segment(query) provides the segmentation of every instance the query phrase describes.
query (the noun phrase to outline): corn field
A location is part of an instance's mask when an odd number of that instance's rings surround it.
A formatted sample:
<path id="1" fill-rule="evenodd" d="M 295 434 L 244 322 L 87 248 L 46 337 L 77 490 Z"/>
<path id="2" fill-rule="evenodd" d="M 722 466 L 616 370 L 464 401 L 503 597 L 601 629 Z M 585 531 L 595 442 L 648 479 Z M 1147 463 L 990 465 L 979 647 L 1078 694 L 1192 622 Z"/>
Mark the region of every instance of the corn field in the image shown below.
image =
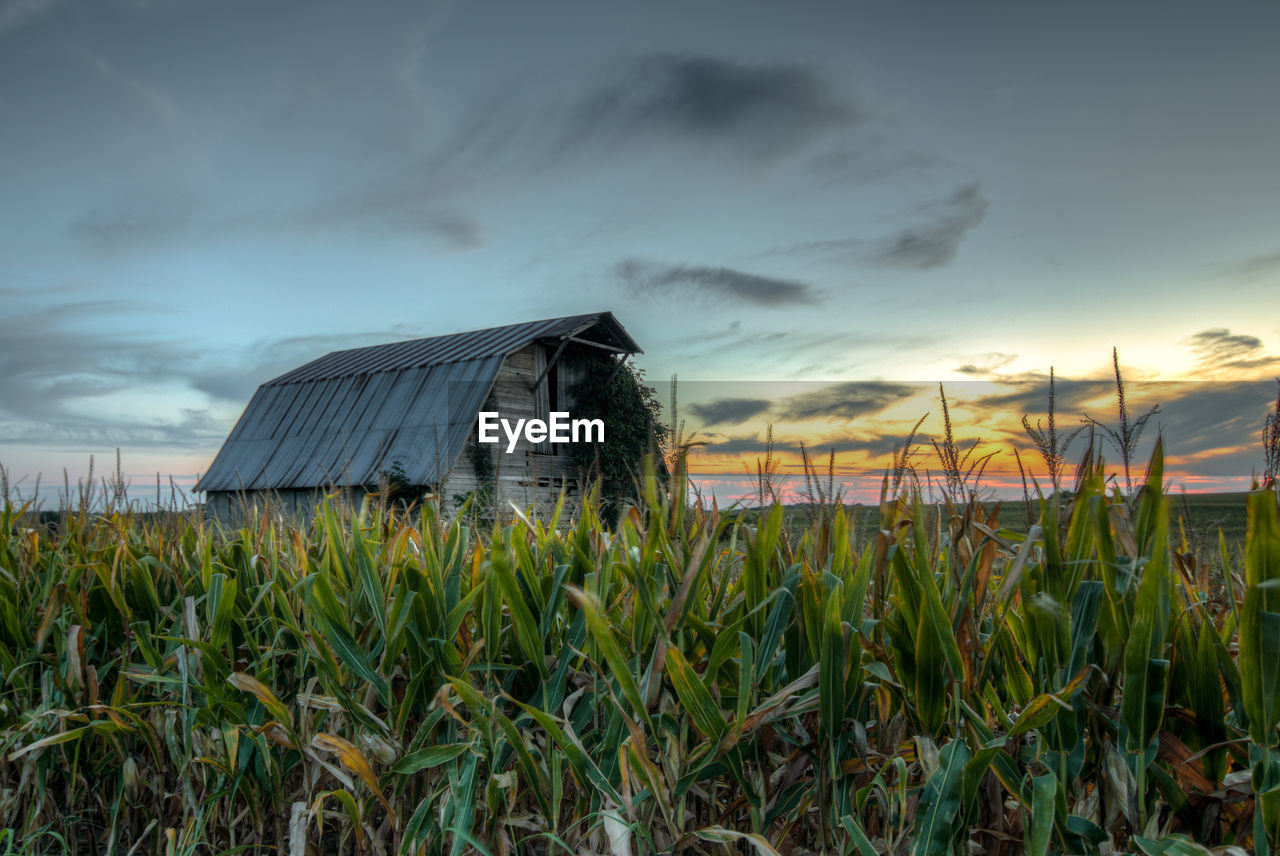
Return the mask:
<path id="1" fill-rule="evenodd" d="M 681 501 L 646 477 L 639 506 L 612 522 L 593 511 L 473 528 L 429 505 L 408 514 L 370 510 L 347 516 L 326 505 L 305 530 L 264 514 L 231 531 L 185 517 L 81 510 L 49 529 L 7 504 L 0 522 L 0 849 L 9 853 L 628 854 L 1273 853 L 1280 842 L 1280 539 L 1274 490 L 1250 493 L 1247 541 L 1204 556 L 1189 552 L 1170 513 L 1158 445 L 1143 488 L 1130 497 L 1108 488 L 1101 459 L 1086 457 L 1071 496 L 1041 502 L 1039 522 L 1026 533 L 1007 530 L 980 505 L 927 507 L 908 496 L 884 498 L 875 537 L 858 539 L 846 509 L 832 504 L 797 533 L 779 505 L 751 518 Z"/>

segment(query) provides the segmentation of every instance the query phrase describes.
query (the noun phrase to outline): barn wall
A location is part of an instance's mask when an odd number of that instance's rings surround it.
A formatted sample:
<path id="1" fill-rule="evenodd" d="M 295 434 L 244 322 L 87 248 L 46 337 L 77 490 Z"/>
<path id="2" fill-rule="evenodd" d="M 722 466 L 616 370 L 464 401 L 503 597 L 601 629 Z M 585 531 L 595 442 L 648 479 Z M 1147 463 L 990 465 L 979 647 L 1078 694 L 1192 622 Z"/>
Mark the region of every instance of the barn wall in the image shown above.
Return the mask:
<path id="1" fill-rule="evenodd" d="M 566 511 L 576 513 L 579 494 L 578 471 L 568 447 L 530 444 L 522 436 L 511 453 L 506 453 L 506 440 L 496 445 L 478 444 L 474 423 L 468 439 L 441 493 L 445 504 L 451 509 L 457 507 L 456 499 L 480 488 L 473 463 L 474 450 L 481 449 L 494 457 L 500 513 L 508 513 L 511 502 L 522 509 L 532 506 L 538 514 L 549 512 L 558 500 L 562 487 L 566 489 Z M 543 383 L 536 394 L 529 386 L 542 370 L 552 353 L 541 344 L 532 344 L 508 356 L 499 371 L 494 384 L 495 409 L 506 420 L 546 418 L 549 406 Z M 567 348 L 556 365 L 569 366 L 572 378 L 575 349 Z M 558 396 L 556 409 L 571 409 L 563 396 Z"/>

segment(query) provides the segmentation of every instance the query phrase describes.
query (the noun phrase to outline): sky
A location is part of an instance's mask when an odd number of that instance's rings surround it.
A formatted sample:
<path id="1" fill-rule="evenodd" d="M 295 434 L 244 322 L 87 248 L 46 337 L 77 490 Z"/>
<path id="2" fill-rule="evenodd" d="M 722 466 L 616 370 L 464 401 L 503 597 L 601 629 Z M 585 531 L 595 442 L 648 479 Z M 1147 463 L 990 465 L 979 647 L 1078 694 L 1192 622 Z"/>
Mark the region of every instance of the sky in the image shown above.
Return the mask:
<path id="1" fill-rule="evenodd" d="M 12 485 L 74 481 L 115 461 L 139 484 L 191 481 L 204 470 L 259 383 L 331 350 L 607 308 L 645 349 L 635 361 L 664 398 L 674 373 L 704 471 L 739 474 L 762 452 L 768 423 L 782 445 L 838 450 L 843 473 L 870 475 L 921 415 L 922 461 L 942 431 L 938 382 L 947 390 L 957 435 L 991 450 L 1027 444 L 1019 418 L 1043 419 L 1050 367 L 1060 382 L 1059 421 L 1112 418 L 1113 346 L 1136 402 L 1162 407 L 1147 435 L 1163 432 L 1181 483 L 1209 488 L 1244 484 L 1263 464 L 1259 434 L 1280 373 L 1280 7 L 1274 4 L 835 2 L 216 2 L 200 0 L 0 0 L 0 461 Z"/>

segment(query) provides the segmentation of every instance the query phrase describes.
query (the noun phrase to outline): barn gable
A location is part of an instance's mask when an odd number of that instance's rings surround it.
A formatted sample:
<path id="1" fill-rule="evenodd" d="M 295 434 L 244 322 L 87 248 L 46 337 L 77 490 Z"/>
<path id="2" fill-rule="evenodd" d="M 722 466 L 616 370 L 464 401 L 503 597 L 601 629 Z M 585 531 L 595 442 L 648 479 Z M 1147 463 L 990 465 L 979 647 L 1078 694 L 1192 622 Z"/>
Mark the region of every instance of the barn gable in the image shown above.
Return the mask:
<path id="1" fill-rule="evenodd" d="M 567 346 L 600 348 L 616 354 L 639 353 L 639 347 L 609 312 L 559 318 L 330 353 L 261 385 L 196 489 L 210 493 L 307 490 L 374 485 L 393 464 L 398 464 L 411 485 L 436 485 L 447 479 L 472 432 L 476 416 L 499 379 L 508 356 L 535 351 L 551 364 Z M 533 386 L 546 387 L 544 372 L 539 371 L 528 391 L 531 401 L 536 395 Z"/>

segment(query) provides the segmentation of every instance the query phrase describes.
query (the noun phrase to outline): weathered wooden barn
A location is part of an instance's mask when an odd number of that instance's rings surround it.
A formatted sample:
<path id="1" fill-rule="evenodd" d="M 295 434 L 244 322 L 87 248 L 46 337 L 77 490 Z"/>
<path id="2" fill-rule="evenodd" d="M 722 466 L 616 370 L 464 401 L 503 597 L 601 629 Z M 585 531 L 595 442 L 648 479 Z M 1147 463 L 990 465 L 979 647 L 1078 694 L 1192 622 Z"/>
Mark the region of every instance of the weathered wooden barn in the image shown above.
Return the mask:
<path id="1" fill-rule="evenodd" d="M 580 476 L 568 444 L 531 444 L 522 437 L 511 454 L 504 435 L 498 445 L 477 443 L 477 416 L 481 410 L 498 411 L 504 419 L 548 418 L 550 411 L 573 411 L 570 390 L 589 360 L 603 354 L 618 362 L 643 351 L 610 312 L 544 320 L 389 344 L 332 352 L 261 385 L 196 488 L 205 493 L 206 515 L 227 521 L 264 502 L 287 514 L 309 519 L 320 498 L 336 491 L 355 503 L 391 480 L 416 494 L 435 493 L 449 509 L 461 498 L 483 487 L 500 507 L 553 504 L 563 487 L 575 497 Z"/>

